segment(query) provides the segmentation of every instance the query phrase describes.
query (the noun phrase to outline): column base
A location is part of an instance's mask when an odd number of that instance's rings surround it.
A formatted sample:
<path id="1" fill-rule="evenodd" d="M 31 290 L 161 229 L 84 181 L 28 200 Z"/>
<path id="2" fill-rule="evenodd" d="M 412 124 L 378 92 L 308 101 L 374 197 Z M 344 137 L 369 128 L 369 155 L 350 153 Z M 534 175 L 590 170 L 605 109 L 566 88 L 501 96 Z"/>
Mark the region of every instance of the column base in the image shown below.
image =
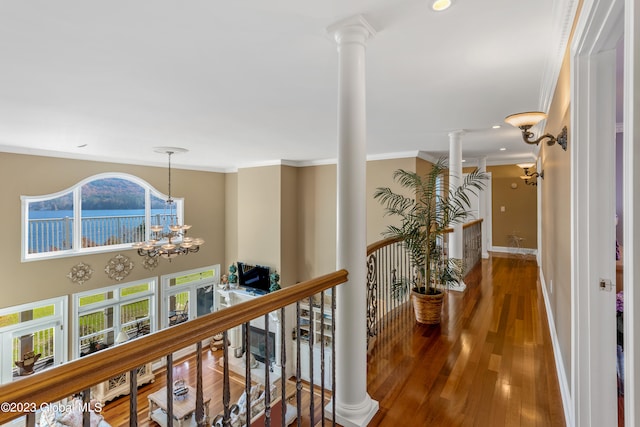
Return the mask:
<path id="1" fill-rule="evenodd" d="M 346 427 L 366 427 L 378 411 L 379 409 L 379 403 L 372 399 L 367 393 L 365 400 L 361 405 L 355 406 L 343 406 L 336 402 L 336 417 L 335 422 L 340 425 Z M 325 418 L 332 419 L 333 398 L 324 408 Z"/>
<path id="2" fill-rule="evenodd" d="M 461 281 L 458 283 L 452 282 L 448 283 L 447 288 L 451 291 L 463 292 L 465 291 L 467 286 L 466 285 L 463 281 Z"/>

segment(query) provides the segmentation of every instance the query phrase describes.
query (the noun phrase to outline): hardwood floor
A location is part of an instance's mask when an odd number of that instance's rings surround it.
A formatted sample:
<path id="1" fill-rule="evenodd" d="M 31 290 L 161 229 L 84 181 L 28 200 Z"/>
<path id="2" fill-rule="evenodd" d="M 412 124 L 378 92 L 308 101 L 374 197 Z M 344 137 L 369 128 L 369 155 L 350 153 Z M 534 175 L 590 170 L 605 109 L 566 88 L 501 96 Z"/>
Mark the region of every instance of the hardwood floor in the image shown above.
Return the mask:
<path id="1" fill-rule="evenodd" d="M 368 357 L 368 391 L 372 398 L 380 402 L 380 410 L 369 426 L 397 426 L 401 425 L 430 426 L 564 426 L 564 416 L 543 299 L 538 281 L 537 267 L 534 260 L 493 256 L 476 267 L 467 278 L 467 289 L 465 293 L 449 292 L 446 298 L 442 323 L 436 327 L 416 324 L 408 305 L 397 312 L 397 320 L 385 335 L 381 336 Z"/>
<path id="2" fill-rule="evenodd" d="M 402 306 L 395 314 L 395 320 L 389 321 L 386 332 L 378 338 L 369 356 L 368 367 L 368 392 L 380 405 L 380 410 L 369 426 L 546 426 L 564 426 L 564 417 L 545 311 L 535 261 L 515 258 L 493 256 L 476 267 L 467 278 L 467 290 L 463 293 L 450 292 L 446 297 L 442 324 L 435 326 L 418 325 L 415 321 L 410 305 Z M 205 396 L 213 396 L 210 414 L 214 417 L 221 409 L 222 377 L 218 370 L 212 369 L 219 354 L 205 350 L 203 365 Z M 114 426 L 128 425 L 129 399 L 125 397 L 108 403 L 103 414 L 108 422 Z M 139 387 L 138 410 L 138 426 L 157 425 L 147 420 L 147 395 L 164 386 L 163 372 L 156 383 Z M 195 385 L 194 359 L 176 363 L 174 377 L 183 376 Z M 310 425 L 308 387 L 302 405 L 304 409 L 303 426 Z M 243 386 L 233 382 L 232 403 L 240 395 Z M 315 396 L 316 421 L 320 414 L 319 396 Z"/>

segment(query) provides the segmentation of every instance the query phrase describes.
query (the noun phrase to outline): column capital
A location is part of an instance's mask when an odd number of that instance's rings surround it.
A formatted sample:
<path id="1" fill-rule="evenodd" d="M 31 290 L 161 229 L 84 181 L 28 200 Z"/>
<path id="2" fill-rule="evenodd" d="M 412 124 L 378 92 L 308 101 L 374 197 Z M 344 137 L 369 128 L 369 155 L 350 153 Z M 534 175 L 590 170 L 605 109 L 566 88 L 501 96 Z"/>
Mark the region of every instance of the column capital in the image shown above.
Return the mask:
<path id="1" fill-rule="evenodd" d="M 338 45 L 349 43 L 358 43 L 364 45 L 366 40 L 376 35 L 376 29 L 361 15 L 355 15 L 337 22 L 327 27 L 327 33 L 333 35 Z"/>
<path id="2" fill-rule="evenodd" d="M 467 133 L 466 132 L 465 130 L 456 130 L 448 133 L 448 136 L 451 138 L 460 138 Z"/>

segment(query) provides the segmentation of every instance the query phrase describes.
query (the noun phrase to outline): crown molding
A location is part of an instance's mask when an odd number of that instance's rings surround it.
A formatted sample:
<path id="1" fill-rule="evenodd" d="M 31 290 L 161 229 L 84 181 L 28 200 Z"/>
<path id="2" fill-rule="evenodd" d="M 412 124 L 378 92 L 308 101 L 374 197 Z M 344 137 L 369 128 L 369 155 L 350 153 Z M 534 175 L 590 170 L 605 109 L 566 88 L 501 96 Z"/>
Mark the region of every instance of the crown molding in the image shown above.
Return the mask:
<path id="1" fill-rule="evenodd" d="M 558 80 L 560 71 L 573 26 L 579 2 L 579 0 L 558 0 L 553 2 L 553 8 L 550 16 L 553 22 L 550 46 L 556 46 L 556 48 L 549 50 L 546 61 L 540 88 L 539 111 L 548 112 L 554 95 Z"/>
<path id="2" fill-rule="evenodd" d="M 166 161 L 130 161 L 125 158 L 100 156 L 94 155 L 89 155 L 82 153 L 74 153 L 64 152 L 42 149 L 37 149 L 13 146 L 0 145 L 0 152 L 25 155 L 48 157 L 74 160 L 98 162 L 103 163 L 108 163 L 125 164 L 139 166 L 167 168 Z M 221 173 L 225 173 L 227 169 L 218 167 L 188 166 L 172 162 L 172 169 L 190 170 Z"/>

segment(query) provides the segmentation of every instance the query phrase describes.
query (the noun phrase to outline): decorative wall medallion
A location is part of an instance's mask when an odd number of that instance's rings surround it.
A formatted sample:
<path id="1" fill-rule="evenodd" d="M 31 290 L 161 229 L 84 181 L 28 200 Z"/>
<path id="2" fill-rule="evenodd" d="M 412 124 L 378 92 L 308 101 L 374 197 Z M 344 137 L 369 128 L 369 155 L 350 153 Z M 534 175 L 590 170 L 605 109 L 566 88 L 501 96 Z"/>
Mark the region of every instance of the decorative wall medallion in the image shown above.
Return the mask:
<path id="1" fill-rule="evenodd" d="M 146 255 L 143 259 L 143 267 L 148 270 L 152 270 L 154 269 L 158 266 L 159 258 L 160 257 L 153 257 Z"/>
<path id="2" fill-rule="evenodd" d="M 133 262 L 130 261 L 128 257 L 118 254 L 109 261 L 105 268 L 105 272 L 107 273 L 108 277 L 117 281 L 120 281 L 126 277 L 130 273 L 134 266 Z"/>
<path id="3" fill-rule="evenodd" d="M 67 276 L 72 282 L 77 283 L 81 285 L 90 279 L 93 272 L 89 265 L 85 264 L 81 262 L 75 266 L 73 266 Z"/>

